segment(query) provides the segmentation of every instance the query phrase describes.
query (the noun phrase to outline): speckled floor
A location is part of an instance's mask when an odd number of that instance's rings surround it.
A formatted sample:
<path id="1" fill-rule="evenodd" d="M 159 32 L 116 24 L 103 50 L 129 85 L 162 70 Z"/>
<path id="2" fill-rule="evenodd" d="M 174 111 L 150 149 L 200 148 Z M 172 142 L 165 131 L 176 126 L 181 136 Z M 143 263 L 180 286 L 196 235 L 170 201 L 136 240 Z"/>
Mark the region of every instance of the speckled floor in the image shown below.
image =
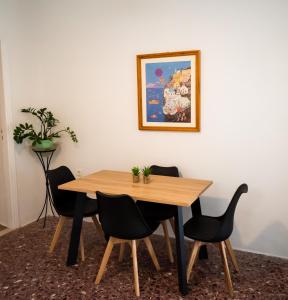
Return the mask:
<path id="1" fill-rule="evenodd" d="M 84 222 L 84 236 L 86 256 L 86 260 L 75 267 L 66 267 L 65 263 L 69 238 L 70 226 L 66 226 L 53 255 L 47 253 L 48 247 L 57 222 L 56 218 L 50 217 L 47 221 L 46 229 L 42 229 L 42 223 L 33 223 L 0 237 L 0 299 L 90 299 L 134 299 L 132 264 L 130 256 L 127 251 L 125 259 L 122 263 L 118 263 L 119 246 L 114 248 L 105 274 L 99 286 L 95 286 L 94 282 L 105 247 L 105 241 L 98 237 L 93 224 Z M 236 251 L 236 253 L 241 270 L 239 274 L 232 271 L 232 276 L 234 287 L 234 299 L 288 299 L 288 260 Z M 141 299 L 182 299 L 178 292 L 176 265 L 169 263 L 163 238 L 155 235 L 152 240 L 161 268 L 161 272 L 156 272 L 147 253 L 144 244 L 140 243 L 138 250 L 138 257 L 140 284 Z M 220 257 L 216 248 L 209 246 L 209 260 L 198 262 L 194 270 L 194 276 L 189 286 L 190 292 L 184 299 L 228 299 Z M 186 243 L 190 254 L 191 243 Z M 233 266 L 229 267 L 233 271 Z"/>

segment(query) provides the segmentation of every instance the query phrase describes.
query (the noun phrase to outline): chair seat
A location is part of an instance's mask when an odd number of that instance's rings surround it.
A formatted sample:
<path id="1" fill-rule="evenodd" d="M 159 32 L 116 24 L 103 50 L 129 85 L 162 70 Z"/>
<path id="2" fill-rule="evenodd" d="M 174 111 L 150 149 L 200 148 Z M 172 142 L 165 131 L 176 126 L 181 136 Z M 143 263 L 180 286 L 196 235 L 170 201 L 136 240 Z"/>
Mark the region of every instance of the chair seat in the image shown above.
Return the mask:
<path id="1" fill-rule="evenodd" d="M 145 218 L 145 220 L 148 225 L 151 229 L 152 233 L 151 234 L 157 229 L 160 224 L 161 223 L 152 219 Z"/>
<path id="2" fill-rule="evenodd" d="M 218 217 L 213 217 L 201 215 L 202 216 L 193 217 L 184 224 L 184 235 L 190 238 L 198 241 L 207 242 L 218 242 L 222 241 L 226 239 L 226 236 L 223 235 L 221 231 L 221 225 L 222 223 Z"/>
<path id="3" fill-rule="evenodd" d="M 83 194 L 84 207 L 84 211 L 83 216 L 86 217 L 90 217 L 98 213 L 98 204 L 96 199 L 92 199 Z M 74 216 L 74 204 L 76 204 L 72 202 L 70 203 L 67 201 L 61 208 L 61 212 L 58 214 L 68 217 L 73 218 Z"/>
<path id="4" fill-rule="evenodd" d="M 169 219 L 175 216 L 175 206 L 171 205 L 161 204 L 157 203 L 153 203 L 142 201 L 137 201 L 136 203 L 144 217 L 152 220 L 161 221 Z"/>

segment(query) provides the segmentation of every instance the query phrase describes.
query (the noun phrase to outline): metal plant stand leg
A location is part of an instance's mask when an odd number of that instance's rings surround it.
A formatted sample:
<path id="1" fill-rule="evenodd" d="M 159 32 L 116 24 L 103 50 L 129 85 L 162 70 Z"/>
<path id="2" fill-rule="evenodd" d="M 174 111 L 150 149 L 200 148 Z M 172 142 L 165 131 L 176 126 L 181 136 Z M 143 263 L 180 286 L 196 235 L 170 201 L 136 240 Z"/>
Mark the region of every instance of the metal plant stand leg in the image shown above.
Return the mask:
<path id="1" fill-rule="evenodd" d="M 49 205 L 53 215 L 54 216 L 55 215 L 54 210 L 49 184 L 47 173 L 49 169 L 51 160 L 56 149 L 56 147 L 48 150 L 36 149 L 32 148 L 33 151 L 37 156 L 42 166 L 44 172 L 45 178 L 46 189 L 45 196 L 44 204 L 40 213 L 39 217 L 37 218 L 37 222 L 38 222 L 44 212 L 44 217 L 43 228 L 44 228 L 46 224 L 46 219 Z"/>

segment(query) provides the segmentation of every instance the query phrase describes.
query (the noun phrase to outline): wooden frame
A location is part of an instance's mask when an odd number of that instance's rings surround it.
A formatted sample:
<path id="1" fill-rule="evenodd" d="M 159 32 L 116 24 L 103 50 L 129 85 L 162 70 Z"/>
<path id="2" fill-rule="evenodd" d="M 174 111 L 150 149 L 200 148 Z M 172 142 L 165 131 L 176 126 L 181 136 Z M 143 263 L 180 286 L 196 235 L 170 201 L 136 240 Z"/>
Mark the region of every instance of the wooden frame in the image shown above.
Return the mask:
<path id="1" fill-rule="evenodd" d="M 182 131 L 192 131 L 196 132 L 200 131 L 200 50 L 190 50 L 192 51 L 172 52 L 137 55 L 137 74 L 138 96 L 138 126 L 140 130 Z"/>

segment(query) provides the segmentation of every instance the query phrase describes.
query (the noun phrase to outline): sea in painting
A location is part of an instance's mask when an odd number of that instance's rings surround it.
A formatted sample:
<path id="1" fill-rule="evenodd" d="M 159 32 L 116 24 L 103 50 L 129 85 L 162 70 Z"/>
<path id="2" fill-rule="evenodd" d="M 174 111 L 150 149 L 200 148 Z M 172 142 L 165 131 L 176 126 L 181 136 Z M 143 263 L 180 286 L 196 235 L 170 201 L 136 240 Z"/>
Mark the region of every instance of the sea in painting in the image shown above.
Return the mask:
<path id="1" fill-rule="evenodd" d="M 146 88 L 146 101 L 147 117 L 147 121 L 150 122 L 165 122 L 165 117 L 163 113 L 164 99 L 163 93 L 164 89 L 165 88 Z"/>
<path id="2" fill-rule="evenodd" d="M 147 63 L 146 66 L 146 111 L 147 113 L 146 118 L 147 122 L 166 122 L 187 123 L 191 123 L 191 61 L 177 61 L 175 62 Z"/>

